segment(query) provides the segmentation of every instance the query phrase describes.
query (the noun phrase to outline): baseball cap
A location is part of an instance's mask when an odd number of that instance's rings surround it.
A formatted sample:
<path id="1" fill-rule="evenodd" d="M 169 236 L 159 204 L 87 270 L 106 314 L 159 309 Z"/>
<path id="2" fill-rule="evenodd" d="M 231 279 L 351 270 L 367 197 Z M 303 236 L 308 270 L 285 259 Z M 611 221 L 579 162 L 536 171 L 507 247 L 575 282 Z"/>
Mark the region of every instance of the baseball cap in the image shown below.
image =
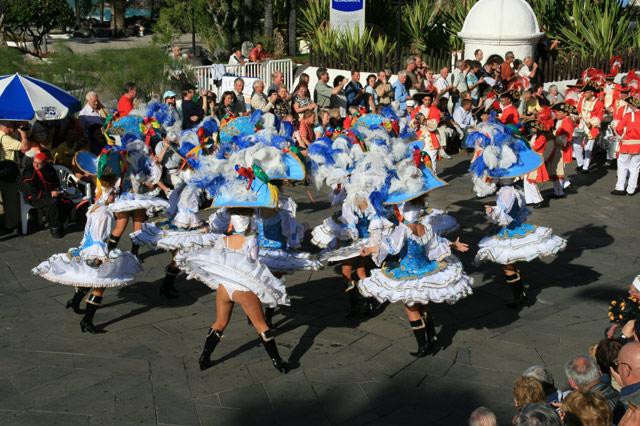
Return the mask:
<path id="1" fill-rule="evenodd" d="M 175 97 L 177 96 L 176 93 L 170 90 L 166 91 L 165 91 L 163 95 L 163 100 L 167 99 L 168 98 Z"/>

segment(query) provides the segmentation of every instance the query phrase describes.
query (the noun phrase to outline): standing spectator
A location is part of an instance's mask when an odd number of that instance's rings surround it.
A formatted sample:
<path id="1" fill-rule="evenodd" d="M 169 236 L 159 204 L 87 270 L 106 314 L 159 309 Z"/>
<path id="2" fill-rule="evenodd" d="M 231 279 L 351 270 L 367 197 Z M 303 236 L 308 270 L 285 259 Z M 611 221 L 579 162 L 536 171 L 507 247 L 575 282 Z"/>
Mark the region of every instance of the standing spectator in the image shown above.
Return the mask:
<path id="1" fill-rule="evenodd" d="M 438 91 L 438 96 L 445 99 L 449 100 L 450 94 L 455 88 L 448 80 L 449 73 L 449 69 L 447 67 L 443 67 L 435 81 L 434 85 Z"/>
<path id="2" fill-rule="evenodd" d="M 334 89 L 333 89 L 330 101 L 330 109 L 337 109 L 341 118 L 346 117 L 347 111 L 347 100 L 344 88 L 347 83 L 346 77 L 340 75 L 335 77 L 333 83 Z"/>
<path id="3" fill-rule="evenodd" d="M 479 71 L 481 68 L 480 63 L 476 61 L 469 61 L 468 66 L 468 72 L 466 78 L 467 86 L 470 93 L 473 104 L 473 106 L 477 106 L 479 104 L 480 94 L 480 85 L 484 83 L 484 79 L 478 76 Z"/>
<path id="4" fill-rule="evenodd" d="M 300 121 L 299 130 L 299 138 L 298 142 L 301 149 L 306 150 L 309 145 L 315 140 L 315 135 L 314 131 L 312 127 L 316 120 L 316 114 L 313 110 L 308 110 L 304 112 Z"/>
<path id="5" fill-rule="evenodd" d="M 252 62 L 256 63 L 263 62 L 268 59 L 268 55 L 266 51 L 264 51 L 262 43 L 258 42 L 252 50 L 250 51 L 249 56 L 249 61 Z"/>
<path id="6" fill-rule="evenodd" d="M 231 91 L 227 91 L 222 94 L 221 101 L 218 105 L 216 111 L 216 115 L 219 121 L 221 121 L 226 118 L 230 118 L 235 116 L 233 108 L 235 97 L 234 93 Z M 184 126 L 184 120 L 183 123 Z"/>
<path id="7" fill-rule="evenodd" d="M 16 122 L 10 121 L 0 121 L 0 194 L 2 198 L 2 207 L 4 214 L 4 233 L 14 233 L 17 229 L 19 213 L 18 210 L 18 187 L 17 183 L 19 176 L 19 169 L 17 163 L 17 152 L 25 152 L 29 149 L 30 145 L 27 135 L 26 128 L 21 126 L 17 128 L 20 140 L 16 140 L 12 135 L 16 131 Z"/>
<path id="8" fill-rule="evenodd" d="M 242 55 L 242 51 L 240 49 L 236 49 L 232 55 L 229 58 L 228 64 L 231 65 L 244 65 L 247 61 L 247 59 Z"/>
<path id="9" fill-rule="evenodd" d="M 175 92 L 169 90 L 164 92 L 163 97 L 163 101 L 168 107 L 171 114 L 176 121 L 181 120 L 180 115 L 177 109 L 176 104 L 176 98 L 177 96 Z"/>
<path id="10" fill-rule="evenodd" d="M 453 119 L 464 133 L 468 128 L 474 124 L 473 117 L 471 112 L 472 104 L 472 100 L 468 99 L 461 100 L 461 104 L 456 107 L 453 114 Z"/>
<path id="11" fill-rule="evenodd" d="M 374 88 L 377 95 L 378 103 L 381 107 L 387 106 L 391 104 L 393 97 L 394 92 L 392 87 L 388 80 L 387 76 L 384 70 L 383 70 L 378 73 L 378 80 L 375 85 Z"/>
<path id="12" fill-rule="evenodd" d="M 452 85 L 454 86 L 455 90 L 452 91 L 452 99 L 454 106 L 459 102 L 460 96 L 461 93 L 469 91 L 467 83 L 467 74 L 469 67 L 467 62 L 463 60 L 458 60 L 456 63 L 456 68 L 453 73 L 453 81 Z"/>
<path id="13" fill-rule="evenodd" d="M 564 420 L 565 426 L 607 426 L 612 425 L 612 414 L 604 397 L 597 393 L 582 391 L 572 392 L 562 403 L 562 409 L 565 415 Z"/>
<path id="14" fill-rule="evenodd" d="M 360 73 L 356 70 L 351 70 L 351 80 L 346 86 L 344 90 L 347 101 L 347 108 L 351 106 L 361 107 L 362 106 L 366 106 L 366 102 L 365 95 L 366 93 L 364 88 L 360 82 Z"/>
<path id="15" fill-rule="evenodd" d="M 559 91 L 557 85 L 554 84 L 549 86 L 548 92 L 546 96 L 547 99 L 551 105 L 562 102 L 564 101 L 564 97 Z"/>
<path id="16" fill-rule="evenodd" d="M 34 158 L 33 162 L 24 169 L 22 183 L 25 200 L 30 204 L 36 208 L 40 208 L 47 209 L 47 216 L 51 235 L 55 238 L 60 238 L 64 237 L 64 224 L 73 206 L 72 202 L 63 198 L 63 193 L 61 190 L 58 175 L 52 164 L 48 161 L 48 157 L 46 153 L 40 152 Z"/>
<path id="17" fill-rule="evenodd" d="M 319 108 L 329 108 L 330 106 L 331 97 L 335 89 L 331 88 L 328 83 L 329 79 L 329 75 L 326 68 L 319 68 L 316 72 L 318 80 L 314 89 L 314 100 Z"/>
<path id="18" fill-rule="evenodd" d="M 474 55 L 475 61 L 476 61 L 481 64 L 483 59 L 483 52 L 481 49 L 477 49 L 474 51 Z"/>
<path id="19" fill-rule="evenodd" d="M 471 426 L 498 426 L 496 415 L 488 408 L 484 407 L 479 407 L 471 413 L 469 418 L 468 425 Z"/>
<path id="20" fill-rule="evenodd" d="M 522 409 L 516 416 L 513 421 L 513 426 L 562 426 L 563 423 L 559 415 L 550 405 L 543 403 L 534 403 L 524 406 Z"/>
<path id="21" fill-rule="evenodd" d="M 542 402 L 544 402 L 546 398 L 541 384 L 535 379 L 528 377 L 519 377 L 514 384 L 513 395 L 514 393 L 514 403 L 517 411 L 521 411 L 527 404 Z"/>
<path id="22" fill-rule="evenodd" d="M 374 88 L 376 86 L 376 82 L 377 78 L 376 78 L 375 74 L 369 74 L 366 79 L 365 94 L 365 103 L 369 112 L 375 112 L 378 104 L 378 96 Z"/>
<path id="23" fill-rule="evenodd" d="M 630 406 L 636 407 L 640 407 L 640 343 L 636 342 L 631 342 L 624 345 L 621 349 L 618 355 L 617 370 L 612 368 L 612 374 L 617 383 L 621 385 L 620 395 L 620 399 L 628 411 Z"/>
<path id="24" fill-rule="evenodd" d="M 195 94 L 195 87 L 191 86 L 182 91 L 182 111 L 183 117 L 182 126 L 182 130 L 190 129 L 198 125 L 204 119 L 204 111 L 201 104 L 193 101 Z"/>
<path id="25" fill-rule="evenodd" d="M 392 86 L 394 93 L 394 101 L 398 103 L 398 107 L 403 117 L 406 113 L 407 107 L 406 103 L 408 99 L 409 95 L 406 87 L 407 77 L 406 71 L 399 71 L 397 80 Z"/>
<path id="26" fill-rule="evenodd" d="M 522 373 L 522 377 L 530 377 L 535 379 L 541 383 L 544 392 L 546 396 L 546 403 L 560 402 L 562 398 L 562 392 L 556 388 L 554 379 L 552 375 L 545 367 L 538 365 L 534 365 L 529 367 Z"/>
<path id="27" fill-rule="evenodd" d="M 136 84 L 132 82 L 127 82 L 124 86 L 123 93 L 118 102 L 117 109 L 121 118 L 127 115 L 133 110 L 134 106 L 134 100 L 137 94 Z"/>
<path id="28" fill-rule="evenodd" d="M 418 90 L 416 74 L 415 76 L 416 62 L 415 57 L 411 57 L 406 60 L 406 68 L 405 72 L 406 76 L 405 86 L 408 93 L 412 90 Z"/>
<path id="29" fill-rule="evenodd" d="M 424 70 L 424 76 L 423 83 L 424 91 L 429 92 L 433 91 L 436 92 L 437 90 L 435 87 L 434 82 L 435 84 L 434 72 L 430 67 L 426 67 Z"/>
<path id="30" fill-rule="evenodd" d="M 507 88 L 510 83 L 517 78 L 517 75 L 513 72 L 512 68 L 512 64 L 515 58 L 514 53 L 510 51 L 505 54 L 505 59 L 500 66 L 500 74 L 501 78 L 504 83 L 504 87 Z"/>
<path id="31" fill-rule="evenodd" d="M 107 113 L 104 107 L 101 103 L 96 92 L 90 90 L 85 97 L 86 103 L 79 113 L 79 119 L 85 136 L 88 136 L 88 130 L 91 124 L 103 124 L 106 117 Z"/>
<path id="32" fill-rule="evenodd" d="M 278 90 L 280 86 L 281 86 L 285 84 L 284 79 L 284 75 L 281 71 L 277 70 L 275 70 L 272 74 L 272 82 L 267 91 L 267 92 L 271 92 L 273 90 Z"/>
<path id="33" fill-rule="evenodd" d="M 518 72 L 520 76 L 527 78 L 532 86 L 541 84 L 542 80 L 538 69 L 538 63 L 534 62 L 531 56 L 526 56 L 523 61 L 523 63 Z"/>
<path id="34" fill-rule="evenodd" d="M 277 93 L 277 97 L 275 103 L 273 112 L 279 119 L 284 120 L 287 116 L 291 115 L 291 106 L 288 100 L 288 91 L 285 85 L 281 85 L 278 89 Z"/>
<path id="35" fill-rule="evenodd" d="M 295 119 L 307 111 L 315 111 L 316 107 L 316 103 L 313 103 L 309 95 L 308 88 L 306 84 L 299 83 L 295 90 L 293 95 L 292 108 Z"/>
<path id="36" fill-rule="evenodd" d="M 234 113 L 237 115 L 241 115 L 246 113 L 247 109 L 243 92 L 244 88 L 244 80 L 239 77 L 234 80 L 234 88 L 233 90 L 235 97 L 233 108 Z"/>
<path id="37" fill-rule="evenodd" d="M 268 112 L 272 112 L 277 98 L 277 91 L 271 90 L 268 92 L 271 94 L 268 98 L 264 93 L 265 83 L 261 80 L 256 80 L 253 84 L 253 94 L 250 101 L 251 106 L 253 110 L 260 110 L 265 113 Z"/>

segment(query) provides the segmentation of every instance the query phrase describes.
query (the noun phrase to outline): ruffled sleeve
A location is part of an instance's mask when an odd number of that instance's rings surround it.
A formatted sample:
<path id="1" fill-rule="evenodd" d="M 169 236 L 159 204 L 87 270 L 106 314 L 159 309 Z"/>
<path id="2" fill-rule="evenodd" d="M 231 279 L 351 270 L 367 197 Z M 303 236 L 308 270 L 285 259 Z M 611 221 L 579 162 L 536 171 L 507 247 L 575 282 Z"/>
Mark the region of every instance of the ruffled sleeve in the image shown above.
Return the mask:
<path id="1" fill-rule="evenodd" d="M 369 239 L 372 244 L 370 245 L 375 245 L 379 243 L 385 235 L 387 235 L 392 228 L 393 228 L 393 224 L 387 219 L 376 215 L 370 219 L 370 223 L 368 228 L 369 232 Z"/>
<path id="2" fill-rule="evenodd" d="M 493 222 L 501 226 L 508 226 L 514 219 L 507 213 L 512 209 L 513 205 L 516 200 L 516 195 L 514 189 L 511 187 L 502 187 L 498 192 L 496 202 L 496 206 L 493 207 L 491 213 L 488 214 L 489 219 Z"/>
<path id="3" fill-rule="evenodd" d="M 226 234 L 229 226 L 230 220 L 230 216 L 228 212 L 225 208 L 221 208 L 211 215 L 210 216 L 208 221 L 210 232 L 215 233 Z"/>
<path id="4" fill-rule="evenodd" d="M 200 226 L 201 222 L 197 215 L 199 208 L 199 189 L 195 186 L 189 185 L 181 192 L 177 207 L 177 213 L 173 219 L 174 225 L 180 228 L 194 228 Z"/>
<path id="5" fill-rule="evenodd" d="M 286 239 L 288 247 L 296 249 L 301 246 L 305 231 L 304 226 L 297 222 L 295 218 L 297 208 L 297 204 L 291 199 L 287 197 L 283 197 L 279 206 L 279 214 L 281 221 L 281 226 L 282 232 Z"/>
<path id="6" fill-rule="evenodd" d="M 358 232 L 356 228 L 356 224 L 358 223 L 358 218 L 354 211 L 353 207 L 348 203 L 343 203 L 341 215 L 341 220 L 346 226 L 345 233 L 350 239 L 354 240 L 358 238 Z"/>
<path id="7" fill-rule="evenodd" d="M 427 257 L 431 260 L 439 261 L 451 255 L 451 244 L 449 240 L 436 234 L 433 230 L 431 226 L 423 224 L 426 232 L 421 239 L 426 242 L 425 247 Z"/>
<path id="8" fill-rule="evenodd" d="M 255 262 L 258 260 L 259 254 L 259 248 L 257 239 L 253 236 L 245 237 L 244 253 L 250 261 Z"/>
<path id="9" fill-rule="evenodd" d="M 372 255 L 372 259 L 376 264 L 377 266 L 381 266 L 383 261 L 385 260 L 387 256 L 397 254 L 402 250 L 407 236 L 410 231 L 404 224 L 399 224 L 390 235 L 383 237 L 380 241 L 378 252 Z"/>

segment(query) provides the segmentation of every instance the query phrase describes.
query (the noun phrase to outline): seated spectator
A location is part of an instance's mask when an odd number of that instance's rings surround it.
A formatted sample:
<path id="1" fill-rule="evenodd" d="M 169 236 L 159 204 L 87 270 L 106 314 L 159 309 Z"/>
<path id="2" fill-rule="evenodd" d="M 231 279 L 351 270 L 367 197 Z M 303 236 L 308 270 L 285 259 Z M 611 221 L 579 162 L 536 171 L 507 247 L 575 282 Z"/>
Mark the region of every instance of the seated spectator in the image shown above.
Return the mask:
<path id="1" fill-rule="evenodd" d="M 275 70 L 272 74 L 272 82 L 267 91 L 268 93 L 272 90 L 276 90 L 276 92 L 281 85 L 285 85 L 284 79 L 284 75 L 281 71 L 277 70 Z"/>
<path id="2" fill-rule="evenodd" d="M 235 96 L 232 91 L 227 91 L 222 94 L 221 101 L 217 106 L 216 111 L 216 115 L 219 121 L 237 116 L 235 115 L 233 108 Z"/>
<path id="3" fill-rule="evenodd" d="M 624 345 L 619 352 L 617 361 L 617 369 L 612 369 L 612 374 L 617 383 L 621 385 L 620 395 L 620 399 L 623 404 L 628 410 L 630 406 L 636 407 L 640 407 L 640 343 L 636 342 L 631 342 Z"/>
<path id="4" fill-rule="evenodd" d="M 183 117 L 182 126 L 182 130 L 188 130 L 198 125 L 204 119 L 204 111 L 200 102 L 197 103 L 193 101 L 195 94 L 195 86 L 189 86 L 184 90 L 182 92 L 182 111 Z"/>
<path id="5" fill-rule="evenodd" d="M 17 152 L 26 152 L 30 146 L 26 126 L 17 126 L 19 123 L 12 121 L 0 121 L 0 193 L 2 200 L 2 211 L 4 215 L 4 229 L 0 230 L 1 234 L 15 234 L 17 230 L 19 215 L 18 183 L 19 175 L 19 168 L 17 163 L 18 157 Z M 14 138 L 16 132 L 20 140 Z"/>
<path id="6" fill-rule="evenodd" d="M 88 131 L 91 124 L 98 124 L 102 125 L 107 115 L 107 111 L 101 103 L 96 92 L 90 91 L 85 95 L 86 102 L 84 106 L 80 111 L 78 115 L 81 125 L 84 131 L 84 135 L 88 137 Z"/>
<path id="7" fill-rule="evenodd" d="M 247 59 L 242 55 L 242 51 L 240 49 L 236 49 L 233 54 L 229 57 L 228 64 L 231 65 L 244 65 L 247 61 Z"/>
<path id="8" fill-rule="evenodd" d="M 61 190 L 58 175 L 56 171 L 49 161 L 46 153 L 40 152 L 34 158 L 33 163 L 27 166 L 23 172 L 22 185 L 23 194 L 26 202 L 37 208 L 47 209 L 47 216 L 51 235 L 55 238 L 60 238 L 64 237 L 64 224 L 73 206 L 72 202 L 64 198 L 64 194 Z"/>
<path id="9" fill-rule="evenodd" d="M 244 96 L 244 80 L 239 77 L 234 80 L 234 87 L 233 92 L 235 96 L 233 107 L 233 110 L 236 115 L 242 115 L 247 112 L 247 108 Z"/>
<path id="10" fill-rule="evenodd" d="M 134 106 L 134 100 L 137 94 L 136 84 L 132 82 L 127 82 L 124 86 L 123 93 L 118 102 L 117 109 L 121 118 L 127 115 L 133 110 Z"/>
<path id="11" fill-rule="evenodd" d="M 468 425 L 471 426 L 497 426 L 497 420 L 496 416 L 489 408 L 483 407 L 479 407 L 472 412 L 469 418 Z"/>
<path id="12" fill-rule="evenodd" d="M 327 133 L 331 132 L 330 126 L 331 117 L 329 111 L 323 110 L 318 113 L 319 118 L 318 123 L 314 129 L 315 138 L 326 137 Z"/>
<path id="13" fill-rule="evenodd" d="M 514 394 L 514 403 L 517 411 L 520 411 L 525 405 L 533 403 L 544 402 L 546 399 L 542 385 L 537 380 L 530 377 L 519 377 L 514 384 L 513 392 Z"/>
<path id="14" fill-rule="evenodd" d="M 72 168 L 73 158 L 76 152 L 82 148 L 82 139 L 83 141 L 82 130 L 78 121 L 68 126 L 63 142 L 59 144 L 56 148 L 51 151 L 52 155 L 52 160 L 54 164 L 62 165 L 70 169 Z"/>
<path id="15" fill-rule="evenodd" d="M 313 110 L 308 110 L 303 113 L 300 123 L 298 132 L 299 136 L 299 146 L 304 155 L 307 148 L 315 139 L 315 135 L 313 129 L 313 125 L 316 120 L 316 114 Z"/>
<path id="16" fill-rule="evenodd" d="M 89 127 L 88 146 L 88 150 L 94 154 L 99 155 L 103 148 L 106 146 L 107 142 L 102 131 L 102 126 L 98 124 L 94 124 Z"/>
<path id="17" fill-rule="evenodd" d="M 598 393 L 585 391 L 575 391 L 565 398 L 562 404 L 562 409 L 564 413 L 564 426 L 607 426 L 612 425 L 612 413 L 604 397 Z"/>
<path id="18" fill-rule="evenodd" d="M 535 85 L 533 86 L 532 87 L 532 93 L 535 98 L 540 106 L 548 106 L 551 104 L 550 103 L 546 97 L 543 86 L 541 85 Z"/>
<path id="19" fill-rule="evenodd" d="M 557 85 L 553 84 L 555 85 L 550 85 L 549 88 L 548 92 L 546 96 L 547 99 L 551 105 L 565 101 L 564 100 L 564 96 L 560 93 L 559 92 Z"/>
<path id="20" fill-rule="evenodd" d="M 544 403 L 532 403 L 523 407 L 513 420 L 513 426 L 562 426 L 562 421 L 558 413 L 550 406 Z"/>
<path id="21" fill-rule="evenodd" d="M 268 98 L 264 93 L 265 85 L 262 80 L 256 80 L 253 84 L 253 93 L 250 102 L 252 110 L 259 110 L 263 112 L 272 112 L 277 98 L 277 91 L 269 91 L 270 95 Z"/>
<path id="22" fill-rule="evenodd" d="M 293 97 L 292 106 L 293 113 L 295 117 L 299 117 L 299 116 L 307 111 L 315 111 L 317 105 L 310 99 L 308 88 L 305 84 L 299 83 L 297 87 L 295 88 Z"/>
<path id="23" fill-rule="evenodd" d="M 456 107 L 453 114 L 453 119 L 463 132 L 468 128 L 474 124 L 473 117 L 471 112 L 472 104 L 472 99 L 462 99 L 461 104 Z"/>
<path id="24" fill-rule="evenodd" d="M 543 366 L 535 365 L 528 368 L 522 373 L 522 377 L 530 377 L 536 379 L 542 385 L 546 398 L 547 403 L 559 402 L 562 398 L 562 392 L 555 387 L 554 379 L 551 373 Z"/>
<path id="25" fill-rule="evenodd" d="M 292 113 L 291 109 L 291 105 L 288 99 L 288 91 L 286 86 L 282 85 L 278 88 L 277 97 L 274 107 L 274 113 L 279 119 L 283 120 Z"/>
<path id="26" fill-rule="evenodd" d="M 308 88 L 310 81 L 310 76 L 306 73 L 302 73 L 299 78 L 298 83 L 299 84 L 306 84 Z"/>
<path id="27" fill-rule="evenodd" d="M 266 51 L 265 52 L 262 43 L 258 42 L 252 50 L 250 51 L 249 56 L 249 61 L 252 62 L 256 63 L 263 62 L 268 59 L 268 55 Z"/>

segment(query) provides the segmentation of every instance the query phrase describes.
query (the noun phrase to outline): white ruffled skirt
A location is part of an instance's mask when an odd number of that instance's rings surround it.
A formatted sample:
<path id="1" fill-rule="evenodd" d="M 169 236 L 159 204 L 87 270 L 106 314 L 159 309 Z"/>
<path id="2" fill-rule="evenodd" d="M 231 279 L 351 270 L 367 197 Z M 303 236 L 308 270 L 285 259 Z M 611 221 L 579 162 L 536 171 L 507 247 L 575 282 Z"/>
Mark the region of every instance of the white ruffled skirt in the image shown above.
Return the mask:
<path id="1" fill-rule="evenodd" d="M 212 246 L 221 234 L 206 233 L 199 229 L 182 229 L 160 226 L 156 223 L 144 223 L 141 230 L 131 233 L 130 236 L 135 245 L 144 245 L 169 251 L 178 250 L 189 250 L 199 248 Z"/>
<path id="2" fill-rule="evenodd" d="M 90 287 L 101 288 L 125 286 L 133 282 L 136 274 L 142 270 L 138 260 L 131 252 L 114 249 L 109 254 L 108 258 L 102 259 L 102 263 L 97 267 L 93 267 L 86 264 L 87 258 L 74 256 L 67 253 L 55 254 L 32 269 L 32 273 L 55 283 L 79 287 Z"/>
<path id="3" fill-rule="evenodd" d="M 381 302 L 402 302 L 410 306 L 415 304 L 440 303 L 444 302 L 452 304 L 463 298 L 472 294 L 473 279 L 466 274 L 460 261 L 454 256 L 449 256 L 439 263 L 440 267 L 435 271 L 417 278 L 393 279 L 386 275 L 383 269 L 375 269 L 371 271 L 371 276 L 360 281 L 357 288 L 364 297 L 374 297 Z"/>
<path id="4" fill-rule="evenodd" d="M 552 229 L 544 227 L 526 224 L 529 229 L 521 235 L 509 235 L 503 230 L 496 235 L 483 238 L 479 243 L 480 248 L 477 253 L 474 262 L 477 264 L 484 261 L 488 261 L 505 265 L 523 261 L 528 262 L 540 257 L 550 257 L 555 255 L 566 247 L 567 241 L 564 239 L 552 233 Z"/>
<path id="5" fill-rule="evenodd" d="M 260 262 L 249 261 L 246 256 L 241 253 L 226 249 L 218 249 L 211 247 L 204 248 L 185 252 L 181 251 L 174 257 L 178 267 L 186 273 L 188 277 L 197 279 L 212 289 L 217 289 L 218 285 L 223 285 L 232 299 L 234 291 L 249 291 L 254 293 L 266 307 L 275 307 L 279 305 L 289 305 L 289 299 L 283 282 L 275 277 L 270 271 L 268 267 Z"/>
<path id="6" fill-rule="evenodd" d="M 316 246 L 322 249 L 330 248 L 331 249 L 337 247 L 339 238 L 341 238 L 346 226 L 335 219 L 333 215 L 327 218 L 320 224 L 314 227 L 311 232 L 311 243 Z"/>
<path id="7" fill-rule="evenodd" d="M 270 249 L 260 248 L 259 253 L 260 262 L 264 264 L 273 272 L 281 272 L 290 273 L 299 270 L 309 270 L 316 271 L 320 270 L 323 266 L 321 262 L 309 253 L 303 252 L 288 251 L 280 249 Z"/>
<path id="8" fill-rule="evenodd" d="M 364 239 L 359 239 L 350 244 L 349 245 L 325 252 L 320 255 L 319 260 L 323 263 L 333 263 L 340 262 L 346 260 L 355 258 L 360 256 L 362 248 L 367 247 L 372 243 L 369 238 L 362 238 Z"/>
<path id="9" fill-rule="evenodd" d="M 129 192 L 125 192 L 117 197 L 114 203 L 109 204 L 108 208 L 113 213 L 120 213 L 138 210 L 146 210 L 147 216 L 152 217 L 163 211 L 166 211 L 169 207 L 169 202 L 161 198 L 142 194 L 137 194 Z"/>

